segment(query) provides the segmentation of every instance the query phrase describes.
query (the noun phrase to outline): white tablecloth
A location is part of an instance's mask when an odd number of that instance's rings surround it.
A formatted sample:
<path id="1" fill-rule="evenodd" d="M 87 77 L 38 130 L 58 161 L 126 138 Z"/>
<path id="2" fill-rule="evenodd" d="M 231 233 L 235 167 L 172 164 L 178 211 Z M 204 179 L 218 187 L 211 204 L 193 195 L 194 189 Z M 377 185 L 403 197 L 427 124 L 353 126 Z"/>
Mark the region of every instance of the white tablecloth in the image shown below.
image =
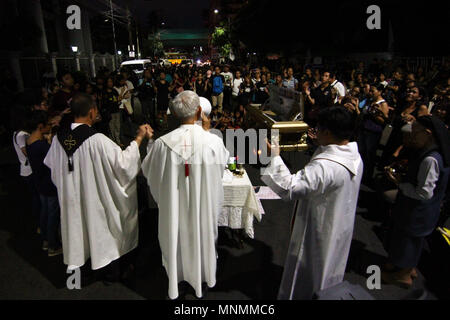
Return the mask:
<path id="1" fill-rule="evenodd" d="M 242 177 L 234 176 L 230 171 L 225 170 L 223 179 L 224 193 L 224 200 L 223 207 L 218 219 L 218 225 L 228 227 L 234 229 L 245 229 L 246 234 L 251 238 L 254 238 L 253 220 L 256 216 L 257 221 L 261 221 L 263 210 L 255 194 L 254 189 L 246 172 Z"/>

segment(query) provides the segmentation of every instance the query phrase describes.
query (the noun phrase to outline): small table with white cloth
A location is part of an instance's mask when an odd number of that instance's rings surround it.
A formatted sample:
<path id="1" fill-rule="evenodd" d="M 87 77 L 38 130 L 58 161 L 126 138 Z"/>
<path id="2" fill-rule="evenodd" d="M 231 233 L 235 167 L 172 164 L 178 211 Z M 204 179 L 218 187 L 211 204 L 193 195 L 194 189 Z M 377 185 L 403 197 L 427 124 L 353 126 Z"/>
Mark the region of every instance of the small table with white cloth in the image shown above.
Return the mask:
<path id="1" fill-rule="evenodd" d="M 242 176 L 235 175 L 226 168 L 223 176 L 224 198 L 223 207 L 218 218 L 218 226 L 224 227 L 228 227 L 232 229 L 244 229 L 249 238 L 254 238 L 253 222 L 255 217 L 260 222 L 264 212 L 260 203 L 256 196 L 254 189 L 248 176 L 246 170 Z"/>

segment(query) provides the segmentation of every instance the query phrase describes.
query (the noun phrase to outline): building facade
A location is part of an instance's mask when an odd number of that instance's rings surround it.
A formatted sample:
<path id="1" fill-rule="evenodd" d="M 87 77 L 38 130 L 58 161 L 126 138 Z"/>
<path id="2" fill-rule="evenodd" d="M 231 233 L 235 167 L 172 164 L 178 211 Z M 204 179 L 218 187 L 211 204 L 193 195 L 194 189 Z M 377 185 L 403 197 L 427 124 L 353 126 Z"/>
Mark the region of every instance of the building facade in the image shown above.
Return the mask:
<path id="1" fill-rule="evenodd" d="M 101 65 L 110 69 L 115 69 L 117 62 L 114 55 L 109 54 L 96 55 L 93 50 L 91 35 L 90 18 L 106 9 L 101 3 L 94 1 L 60 0 L 1 0 L 0 5 L 0 20 L 3 31 L 10 40 L 4 41 L 0 49 L 0 68 L 9 70 L 17 81 L 18 92 L 27 87 L 35 86 L 39 81 L 42 74 L 48 72 L 55 74 L 63 68 L 73 71 L 84 71 L 91 77 L 95 77 L 96 71 Z M 67 22 L 74 12 L 67 9 L 74 4 L 80 8 L 80 29 L 69 30 Z"/>

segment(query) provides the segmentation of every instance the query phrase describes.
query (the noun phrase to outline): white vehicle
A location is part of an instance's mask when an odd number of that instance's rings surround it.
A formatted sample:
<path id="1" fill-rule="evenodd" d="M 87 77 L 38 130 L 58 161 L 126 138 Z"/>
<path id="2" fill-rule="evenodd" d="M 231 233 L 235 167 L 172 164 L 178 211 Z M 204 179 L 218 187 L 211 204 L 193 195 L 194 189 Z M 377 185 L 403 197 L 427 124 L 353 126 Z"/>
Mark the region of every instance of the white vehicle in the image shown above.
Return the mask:
<path id="1" fill-rule="evenodd" d="M 172 65 L 172 63 L 167 59 L 159 59 L 159 61 L 158 62 L 161 67 L 171 67 Z"/>
<path id="2" fill-rule="evenodd" d="M 132 71 L 133 72 L 140 78 L 142 78 L 144 70 L 152 67 L 151 60 L 147 59 L 141 59 L 139 60 L 131 60 L 123 62 L 121 64 L 120 70 Z"/>

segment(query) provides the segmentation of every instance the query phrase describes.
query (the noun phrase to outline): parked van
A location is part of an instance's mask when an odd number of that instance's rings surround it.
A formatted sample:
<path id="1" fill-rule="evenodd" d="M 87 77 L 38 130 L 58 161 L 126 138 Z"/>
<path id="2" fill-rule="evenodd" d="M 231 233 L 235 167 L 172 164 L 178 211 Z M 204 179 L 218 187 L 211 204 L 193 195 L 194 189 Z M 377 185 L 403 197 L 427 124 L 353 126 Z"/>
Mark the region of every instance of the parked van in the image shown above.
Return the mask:
<path id="1" fill-rule="evenodd" d="M 120 71 L 126 70 L 126 71 L 130 72 L 134 72 L 137 76 L 138 78 L 142 78 L 144 70 L 152 67 L 151 60 L 147 59 L 142 59 L 138 60 L 132 60 L 126 61 L 121 63 Z"/>

